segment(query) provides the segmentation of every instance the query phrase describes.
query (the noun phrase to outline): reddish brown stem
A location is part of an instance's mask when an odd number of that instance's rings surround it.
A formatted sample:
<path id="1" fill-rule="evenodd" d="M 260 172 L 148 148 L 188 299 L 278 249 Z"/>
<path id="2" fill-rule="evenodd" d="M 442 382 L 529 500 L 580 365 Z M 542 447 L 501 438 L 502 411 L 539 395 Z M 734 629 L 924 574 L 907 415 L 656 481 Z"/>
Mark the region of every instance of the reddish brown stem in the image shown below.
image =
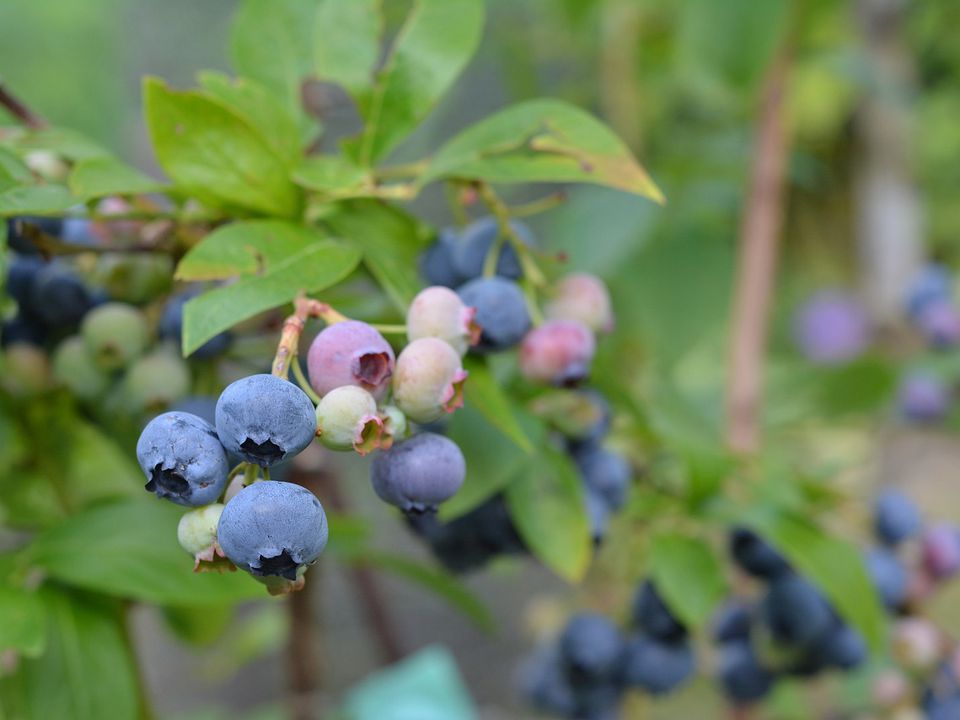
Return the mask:
<path id="1" fill-rule="evenodd" d="M 758 449 L 760 438 L 760 417 L 763 377 L 763 368 L 783 211 L 784 174 L 788 152 L 788 140 L 784 125 L 784 98 L 790 54 L 784 51 L 777 55 L 769 71 L 763 92 L 761 108 L 741 232 L 733 314 L 730 362 L 727 398 L 727 439 L 729 447 L 737 453 L 752 454 Z"/>
<path id="2" fill-rule="evenodd" d="M 307 321 L 311 317 L 319 318 L 331 324 L 348 319 L 328 305 L 313 299 L 307 298 L 301 295 L 294 302 L 294 313 L 285 319 L 280 339 L 272 367 L 272 374 L 285 379 L 289 376 L 290 364 L 298 353 L 299 341 Z"/>
<path id="3" fill-rule="evenodd" d="M 18 98 L 11 93 L 7 87 L 0 83 L 0 106 L 4 107 L 12 115 L 19 120 L 26 126 L 32 129 L 42 129 L 48 126 L 46 121 L 33 111 L 24 103 Z"/>

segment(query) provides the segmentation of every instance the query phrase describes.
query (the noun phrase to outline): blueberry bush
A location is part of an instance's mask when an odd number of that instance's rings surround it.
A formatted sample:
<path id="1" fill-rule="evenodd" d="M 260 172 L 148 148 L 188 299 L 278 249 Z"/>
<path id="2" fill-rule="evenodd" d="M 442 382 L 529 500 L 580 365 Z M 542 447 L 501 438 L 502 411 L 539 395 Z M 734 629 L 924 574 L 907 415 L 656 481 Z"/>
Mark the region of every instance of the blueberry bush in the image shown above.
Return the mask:
<path id="1" fill-rule="evenodd" d="M 804 717 L 809 697 L 825 695 L 835 717 L 960 718 L 960 645 L 926 608 L 960 569 L 960 529 L 921 512 L 900 479 L 867 497 L 846 484 L 851 464 L 842 434 L 886 418 L 910 426 L 954 428 L 960 314 L 948 265 L 918 262 L 895 293 L 891 321 L 838 273 L 817 274 L 802 248 L 788 258 L 805 267 L 774 283 L 775 237 L 796 230 L 779 207 L 789 181 L 804 189 L 829 168 L 820 144 L 842 133 L 840 119 L 805 116 L 802 91 L 783 99 L 791 62 L 793 88 L 829 89 L 841 110 L 852 105 L 826 78 L 817 29 L 839 21 L 830 3 L 770 2 L 753 17 L 750 3 L 643 4 L 656 25 L 680 27 L 677 52 L 687 59 L 657 109 L 639 109 L 618 95 L 602 104 L 617 132 L 578 102 L 526 95 L 438 141 L 430 132 L 431 112 L 459 84 L 484 35 L 484 0 L 243 0 L 229 30 L 233 74 L 204 70 L 189 89 L 152 76 L 142 79 L 142 115 L 158 173 L 148 174 L 81 132 L 47 123 L 0 85 L 0 206 L 3 282 L 0 399 L 0 718 L 132 718 L 153 716 L 130 626 L 137 605 L 157 607 L 173 633 L 194 643 L 219 633 L 240 604 L 269 595 L 291 607 L 290 647 L 308 630 L 296 603 L 315 589 L 311 567 L 330 557 L 353 569 L 378 569 L 420 584 L 488 631 L 495 623 L 467 577 L 513 557 L 542 566 L 574 589 L 561 619 L 537 634 L 509 692 L 537 716 L 592 720 L 643 716 L 650 704 L 699 684 L 711 687 L 708 717 Z M 424 548 L 426 561 L 376 547 L 369 518 L 345 506 L 335 478 L 315 469 L 332 450 L 364 469 L 371 492 Z M 598 3 L 557 2 L 548 20 L 566 31 L 594 21 Z M 655 150 L 638 161 L 632 121 L 651 124 Z M 823 213 L 824 197 L 790 197 L 797 215 Z M 752 107 L 726 128 L 705 107 Z M 332 133 L 331 107 L 350 108 L 352 131 Z M 579 213 L 593 233 L 571 243 L 564 230 Z M 789 112 L 797 127 L 795 169 L 782 130 Z M 644 63 L 664 64 L 662 46 L 641 43 Z M 430 223 L 430 203 L 443 204 L 451 222 Z M 717 28 L 747 56 L 711 41 Z M 642 263 L 624 248 L 643 243 Z M 772 30 L 756 44 L 750 27 Z"/>

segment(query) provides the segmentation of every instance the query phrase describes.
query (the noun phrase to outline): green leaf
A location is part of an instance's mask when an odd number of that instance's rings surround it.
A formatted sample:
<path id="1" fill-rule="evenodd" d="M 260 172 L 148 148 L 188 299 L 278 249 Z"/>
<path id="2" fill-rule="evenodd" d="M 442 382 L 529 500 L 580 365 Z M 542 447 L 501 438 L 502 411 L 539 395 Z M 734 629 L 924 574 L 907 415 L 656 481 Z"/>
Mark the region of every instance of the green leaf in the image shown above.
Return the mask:
<path id="1" fill-rule="evenodd" d="M 177 266 L 176 277 L 182 280 L 208 280 L 223 279 L 235 276 L 260 274 L 292 256 L 325 239 L 323 234 L 314 229 L 288 222 L 268 220 L 238 221 L 221 226 L 209 234 L 198 244 L 189 250 Z"/>
<path id="2" fill-rule="evenodd" d="M 201 86 L 218 101 L 228 107 L 259 133 L 278 157 L 291 166 L 297 162 L 301 153 L 298 128 L 295 118 L 288 109 L 277 103 L 275 96 L 264 86 L 247 78 L 231 79 L 222 73 L 210 72 L 201 72 L 198 77 Z"/>
<path id="3" fill-rule="evenodd" d="M 219 102 L 197 91 L 184 92 L 171 90 L 157 78 L 148 78 L 144 85 L 146 120 L 158 162 L 168 175 L 186 191 L 213 205 L 226 204 L 280 216 L 293 216 L 300 210 L 300 191 L 290 181 L 284 160 L 277 156 L 263 136 L 239 115 Z"/>
<path id="4" fill-rule="evenodd" d="M 340 281 L 352 272 L 360 260 L 360 253 L 355 249 L 328 240 L 312 244 L 303 250 L 269 266 L 261 274 L 245 276 L 233 283 L 207 292 L 188 301 L 184 307 L 183 352 L 187 356 L 212 337 L 261 312 L 289 303 L 300 293 L 316 293 Z"/>
<path id="5" fill-rule="evenodd" d="M 698 629 L 708 620 L 713 610 L 726 594 L 726 585 L 723 568 L 709 545 L 700 539 L 669 531 L 659 533 L 653 537 L 650 549 L 650 570 L 654 583 L 666 602 L 685 624 Z"/>
<path id="6" fill-rule="evenodd" d="M 584 576 L 592 556 L 592 545 L 585 508 L 582 487 L 578 474 L 566 454 L 546 445 L 540 455 L 528 461 L 507 487 L 506 495 L 511 515 L 525 543 L 544 564 L 567 581 L 576 582 Z"/>
<path id="7" fill-rule="evenodd" d="M 36 659 L 23 659 L 14 677 L 3 680 L 0 700 L 11 718 L 69 718 L 73 720 L 134 720 L 140 716 L 135 663 L 126 645 L 119 607 L 100 599 L 45 587 L 39 594 L 47 628 L 47 650 Z"/>
<path id="8" fill-rule="evenodd" d="M 446 177 L 502 183 L 559 182 L 582 182 L 603 185 L 641 195 L 662 203 L 664 195 L 622 141 L 602 122 L 575 106 L 554 99 L 536 99 L 517 104 L 481 121 L 446 143 L 436 155 L 422 179 L 423 183 Z"/>
<path id="9" fill-rule="evenodd" d="M 335 234 L 349 241 L 362 250 L 364 264 L 385 291 L 400 312 L 405 314 L 410 303 L 422 287 L 417 270 L 419 255 L 425 245 L 426 238 L 421 235 L 414 218 L 397 209 L 374 201 L 355 201 L 343 204 L 341 211 L 326 219 Z"/>
<path id="10" fill-rule="evenodd" d="M 265 86 L 280 99 L 287 111 L 297 118 L 302 111 L 301 96 L 301 81 L 309 74 L 312 61 L 312 37 L 318 0 L 245 0 L 240 6 L 234 18 L 231 34 L 231 57 L 239 74 L 253 79 Z"/>
<path id="11" fill-rule="evenodd" d="M 0 626 L 0 652 L 10 650 L 27 657 L 36 657 L 42 653 L 46 642 L 46 629 L 43 608 L 36 593 L 30 592 L 7 586 L 0 585 L 0 617 L 4 618 Z"/>
<path id="12" fill-rule="evenodd" d="M 466 459 L 467 474 L 463 485 L 452 498 L 440 506 L 440 517 L 447 522 L 468 512 L 505 487 L 528 458 L 514 441 L 497 428 L 469 401 L 465 406 L 453 414 L 446 433 L 460 448 Z"/>
<path id="13" fill-rule="evenodd" d="M 128 455 L 115 442 L 93 425 L 74 417 L 70 425 L 69 439 L 65 441 L 68 452 L 63 464 L 66 469 L 65 485 L 74 504 L 79 508 L 95 502 L 141 493 L 144 482 L 143 475 Z"/>
<path id="14" fill-rule="evenodd" d="M 57 215 L 63 213 L 82 201 L 72 195 L 65 187 L 57 185 L 38 185 L 13 187 L 0 193 L 0 217 L 10 217 L 24 214 L 37 215 Z"/>
<path id="15" fill-rule="evenodd" d="M 101 156 L 80 161 L 73 169 L 67 182 L 73 195 L 87 199 L 116 195 L 132 195 L 162 191 L 163 184 L 115 158 L 107 156 Z"/>
<path id="16" fill-rule="evenodd" d="M 212 644 L 221 637 L 234 620 L 233 607 L 231 603 L 222 603 L 205 606 L 169 606 L 162 608 L 162 615 L 167 627 L 182 641 L 199 647 L 208 646 Z"/>
<path id="17" fill-rule="evenodd" d="M 767 508 L 745 517 L 744 521 L 776 546 L 800 572 L 807 576 L 822 590 L 844 618 L 861 632 L 871 649 L 878 651 L 883 648 L 886 628 L 885 615 L 876 591 L 867 572 L 862 554 L 853 544 L 827 534 L 805 517 L 792 513 L 780 512 Z"/>
<path id="18" fill-rule="evenodd" d="M 332 199 L 369 196 L 373 185 L 373 180 L 370 172 L 358 166 L 343 156 L 324 155 L 306 158 L 294 171 L 293 180 L 304 188 L 327 195 Z"/>
<path id="19" fill-rule="evenodd" d="M 384 24 L 380 0 L 323 0 L 317 11 L 314 50 L 314 70 L 317 78 L 342 85 L 355 99 L 365 98 L 373 82 L 374 72 L 380 57 L 381 38 L 383 34 Z"/>
<path id="20" fill-rule="evenodd" d="M 433 568 L 399 555 L 377 552 L 365 552 L 351 559 L 355 564 L 366 565 L 385 570 L 422 586 L 444 600 L 454 608 L 461 612 L 481 629 L 491 630 L 494 624 L 493 619 L 488 609 L 458 580 L 446 571 Z"/>
<path id="21" fill-rule="evenodd" d="M 358 156 L 362 164 L 371 164 L 385 156 L 423 120 L 453 83 L 473 55 L 482 36 L 484 13 L 483 0 L 417 0 L 398 35 L 385 64 L 378 74 L 376 84 L 367 102 L 361 102 L 361 110 L 367 122 L 363 133 L 357 142 Z"/>
<path id="22" fill-rule="evenodd" d="M 485 358 L 467 357 L 464 361 L 464 367 L 469 373 L 467 381 L 464 386 L 466 403 L 474 407 L 485 416 L 489 423 L 498 429 L 527 454 L 533 454 L 534 448 L 519 422 L 512 406 L 501 385 L 493 375 Z"/>
<path id="23" fill-rule="evenodd" d="M 126 598 L 161 604 L 178 605 L 213 604 L 263 596 L 263 588 L 243 573 L 193 573 L 193 559 L 178 545 L 176 527 L 185 509 L 144 497 L 91 508 L 38 535 L 31 548 L 31 560 L 52 578 L 77 587 Z"/>
<path id="24" fill-rule="evenodd" d="M 94 141 L 81 133 L 71 129 L 58 127 L 51 127 L 42 129 L 29 131 L 22 137 L 17 139 L 15 143 L 18 148 L 25 151 L 33 150 L 51 152 L 63 157 L 73 162 L 78 162 L 86 159 L 103 156 L 110 156 L 110 152 Z"/>
<path id="25" fill-rule="evenodd" d="M 32 184 L 36 180 L 29 169 L 20 159 L 16 154 L 7 148 L 0 146 L 0 182 L 9 183 L 5 186 L 0 183 L 0 190 L 4 190 L 15 184 Z"/>

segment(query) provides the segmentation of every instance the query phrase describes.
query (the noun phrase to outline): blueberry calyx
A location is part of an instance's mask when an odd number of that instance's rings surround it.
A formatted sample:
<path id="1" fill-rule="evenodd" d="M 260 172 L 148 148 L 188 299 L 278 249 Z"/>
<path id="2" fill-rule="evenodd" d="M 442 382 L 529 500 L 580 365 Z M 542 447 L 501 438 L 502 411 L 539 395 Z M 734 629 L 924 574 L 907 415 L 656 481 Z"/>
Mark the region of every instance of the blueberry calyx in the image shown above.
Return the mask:
<path id="1" fill-rule="evenodd" d="M 151 478 L 145 486 L 146 491 L 155 492 L 162 497 L 189 499 L 192 492 L 189 482 L 179 473 L 172 469 L 163 468 L 161 464 L 156 464 L 151 473 Z"/>
<path id="2" fill-rule="evenodd" d="M 248 437 L 240 445 L 240 449 L 247 455 L 253 458 L 261 464 L 271 465 L 279 461 L 284 456 L 284 452 L 282 448 L 272 441 L 268 439 L 261 443 L 257 443 L 253 439 Z"/>
<path id="3" fill-rule="evenodd" d="M 390 366 L 391 360 L 388 354 L 384 352 L 378 353 L 366 353 L 360 356 L 354 361 L 353 374 L 361 382 L 372 387 L 377 387 L 392 375 Z"/>
<path id="4" fill-rule="evenodd" d="M 291 556 L 288 550 L 283 549 L 279 555 L 268 557 L 261 554 L 260 557 L 259 567 L 255 567 L 251 566 L 250 571 L 252 574 L 262 576 L 278 576 L 293 581 L 297 581 L 297 574 L 300 564 L 295 561 Z"/>

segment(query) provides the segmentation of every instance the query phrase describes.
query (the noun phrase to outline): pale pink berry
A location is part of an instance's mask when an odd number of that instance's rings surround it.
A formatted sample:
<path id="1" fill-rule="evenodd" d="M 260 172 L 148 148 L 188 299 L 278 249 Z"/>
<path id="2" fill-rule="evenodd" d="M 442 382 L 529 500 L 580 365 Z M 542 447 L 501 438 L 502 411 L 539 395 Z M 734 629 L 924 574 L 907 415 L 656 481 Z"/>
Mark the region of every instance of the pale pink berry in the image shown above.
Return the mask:
<path id="1" fill-rule="evenodd" d="M 893 641 L 893 654 L 903 668 L 909 671 L 926 671 L 938 662 L 941 652 L 941 638 L 937 627 L 928 619 L 917 617 L 910 617 L 899 620 L 894 626 Z"/>
<path id="2" fill-rule="evenodd" d="M 420 338 L 410 343 L 399 355 L 393 380 L 394 403 L 408 418 L 419 423 L 431 422 L 461 406 L 463 401 L 462 385 L 468 374 L 462 367 L 460 357 L 449 344 L 436 338 Z"/>
<path id="3" fill-rule="evenodd" d="M 604 282 L 596 276 L 586 273 L 573 273 L 562 278 L 556 285 L 554 296 L 545 309 L 546 316 L 550 319 L 558 319 L 579 321 L 595 332 L 610 332 L 614 326 L 614 320 L 610 295 Z"/>
<path id="4" fill-rule="evenodd" d="M 479 341 L 480 329 L 475 322 L 476 309 L 465 305 L 457 293 L 447 287 L 433 286 L 425 289 L 416 296 L 409 307 L 407 315 L 407 333 L 410 341 L 426 337 L 434 337 L 446 341 L 462 356 L 466 353 L 468 347 Z"/>
<path id="5" fill-rule="evenodd" d="M 561 385 L 574 383 L 586 377 L 595 352 L 595 342 L 593 334 L 590 329 L 580 322 L 569 320 L 549 320 L 528 333 L 522 342 L 519 361 L 522 373 L 530 380 Z"/>
<path id="6" fill-rule="evenodd" d="M 329 448 L 337 450 L 347 450 L 352 449 L 363 455 L 379 447 L 383 431 L 383 423 L 377 412 L 376 401 L 370 393 L 358 386 L 347 385 L 333 389 L 322 398 L 316 409 L 317 433 L 322 443 Z"/>
<path id="7" fill-rule="evenodd" d="M 395 363 L 393 350 L 380 333 L 370 325 L 359 321 L 349 320 L 330 325 L 317 335 L 310 346 L 307 358 L 308 372 L 311 385 L 318 394 L 323 396 L 335 388 L 350 385 L 358 386 L 369 392 L 377 398 L 381 397 L 388 387 Z"/>

